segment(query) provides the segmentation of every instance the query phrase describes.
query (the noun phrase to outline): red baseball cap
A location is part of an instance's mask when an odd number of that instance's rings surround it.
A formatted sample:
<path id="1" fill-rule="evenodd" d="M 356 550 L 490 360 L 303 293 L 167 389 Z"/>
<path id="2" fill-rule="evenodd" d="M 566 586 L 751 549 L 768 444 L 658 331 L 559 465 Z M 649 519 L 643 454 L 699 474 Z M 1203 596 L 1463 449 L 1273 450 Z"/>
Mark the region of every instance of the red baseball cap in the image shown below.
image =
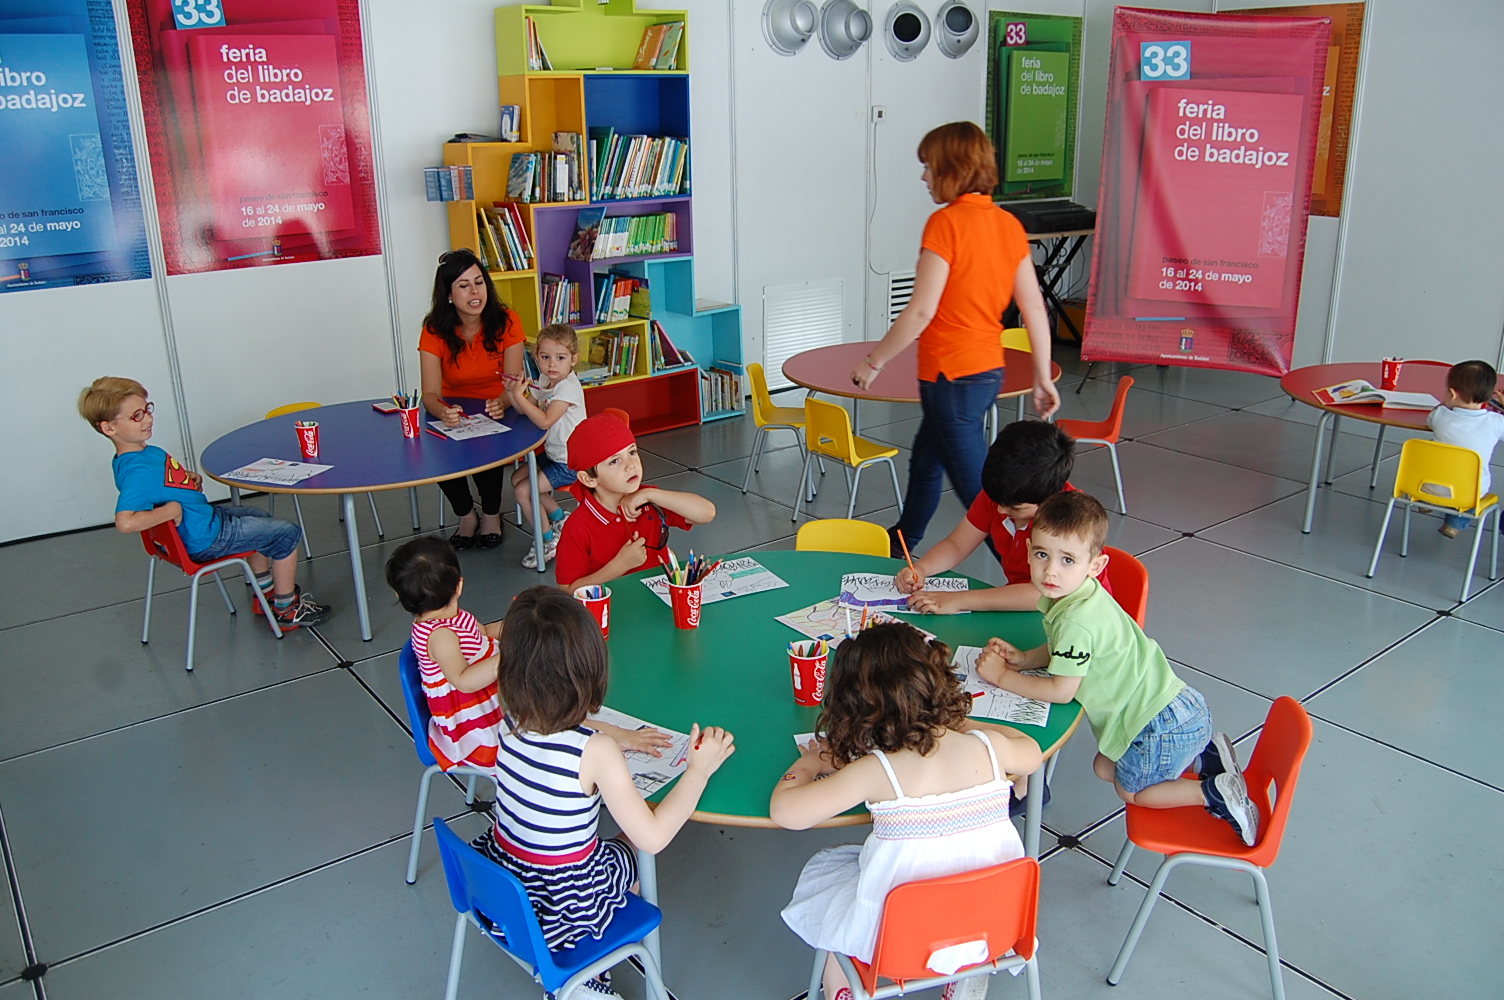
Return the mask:
<path id="1" fill-rule="evenodd" d="M 589 417 L 576 426 L 568 440 L 568 467 L 577 471 L 588 470 L 621 451 L 636 443 L 634 433 L 614 415 L 603 413 Z"/>

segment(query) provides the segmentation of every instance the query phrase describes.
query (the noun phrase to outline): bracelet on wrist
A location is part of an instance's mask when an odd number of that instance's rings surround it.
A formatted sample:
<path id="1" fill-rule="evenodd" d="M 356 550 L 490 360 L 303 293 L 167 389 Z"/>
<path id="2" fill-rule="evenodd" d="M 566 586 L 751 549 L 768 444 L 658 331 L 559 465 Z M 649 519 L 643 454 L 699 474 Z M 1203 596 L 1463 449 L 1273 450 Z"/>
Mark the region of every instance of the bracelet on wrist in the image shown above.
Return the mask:
<path id="1" fill-rule="evenodd" d="M 884 370 L 883 367 L 873 362 L 873 361 L 870 355 L 866 357 L 865 362 L 873 371 L 880 372 Z"/>

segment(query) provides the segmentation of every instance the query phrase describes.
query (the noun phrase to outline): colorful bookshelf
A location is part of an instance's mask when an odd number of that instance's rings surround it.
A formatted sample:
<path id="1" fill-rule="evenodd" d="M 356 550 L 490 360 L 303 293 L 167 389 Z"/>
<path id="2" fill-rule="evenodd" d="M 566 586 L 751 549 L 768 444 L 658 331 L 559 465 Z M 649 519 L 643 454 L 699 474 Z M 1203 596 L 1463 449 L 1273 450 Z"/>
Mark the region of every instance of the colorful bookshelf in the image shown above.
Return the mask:
<path id="1" fill-rule="evenodd" d="M 612 128 L 617 134 L 690 139 L 688 36 L 681 38 L 674 70 L 631 70 L 646 28 L 688 18 L 683 11 L 637 11 L 632 0 L 557 0 L 552 4 L 528 4 L 498 8 L 495 14 L 499 104 L 521 107 L 517 143 L 449 143 L 444 148 L 444 164 L 472 167 L 475 201 L 448 202 L 451 246 L 480 248 L 476 208 L 505 201 L 512 154 L 552 150 L 554 132 L 572 132 L 588 137 L 591 129 Z M 600 201 L 608 217 L 672 213 L 677 224 L 678 248 L 664 253 L 579 261 L 567 258 L 580 210 L 588 201 L 517 203 L 537 264 L 526 271 L 491 271 L 499 295 L 518 313 L 531 342 L 542 324 L 541 283 L 545 275 L 562 275 L 580 286 L 581 370 L 590 368 L 590 343 L 597 337 L 618 332 L 639 333 L 645 347 L 650 323 L 639 318 L 594 325 L 596 278 L 610 270 L 648 281 L 653 316 L 677 348 L 688 351 L 697 365 L 653 371 L 650 351 L 641 349 L 635 370 L 585 388 L 589 413 L 616 406 L 631 414 L 635 432 L 642 434 L 739 415 L 743 408 L 702 412 L 699 368 L 741 370 L 740 306 L 696 300 L 693 273 L 693 199 L 686 182 L 685 194 Z M 529 70 L 529 21 L 552 64 L 551 70 Z"/>

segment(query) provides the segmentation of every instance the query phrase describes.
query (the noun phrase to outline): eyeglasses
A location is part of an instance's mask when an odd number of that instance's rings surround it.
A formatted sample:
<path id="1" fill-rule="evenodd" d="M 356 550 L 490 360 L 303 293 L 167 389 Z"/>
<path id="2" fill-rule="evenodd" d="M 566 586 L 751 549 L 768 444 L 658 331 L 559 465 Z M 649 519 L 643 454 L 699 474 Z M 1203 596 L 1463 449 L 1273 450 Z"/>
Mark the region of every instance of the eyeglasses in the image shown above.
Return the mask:
<path id="1" fill-rule="evenodd" d="M 154 402 L 149 402 L 142 408 L 138 409 L 129 415 L 128 419 L 135 423 L 141 423 L 146 416 L 154 413 Z"/>

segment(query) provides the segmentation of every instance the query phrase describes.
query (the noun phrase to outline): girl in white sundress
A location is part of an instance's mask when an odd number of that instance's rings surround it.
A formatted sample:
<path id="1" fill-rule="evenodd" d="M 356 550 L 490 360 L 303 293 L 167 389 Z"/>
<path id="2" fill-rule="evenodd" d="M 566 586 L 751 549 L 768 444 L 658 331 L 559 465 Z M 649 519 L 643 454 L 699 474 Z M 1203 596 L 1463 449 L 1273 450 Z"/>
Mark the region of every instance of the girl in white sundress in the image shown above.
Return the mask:
<path id="1" fill-rule="evenodd" d="M 820 723 L 824 745 L 807 747 L 773 790 L 770 815 L 781 827 L 804 830 L 864 802 L 872 815 L 873 830 L 863 845 L 839 845 L 817 853 L 804 867 L 782 919 L 811 947 L 870 961 L 885 897 L 898 884 L 979 869 L 1022 857 L 1025 851 L 1009 816 L 1010 783 L 1006 774 L 1029 774 L 1042 764 L 1040 750 L 1026 735 L 1005 727 L 973 727 L 966 718 L 972 702 L 951 669 L 949 648 L 903 623 L 876 625 L 841 644 L 834 653 Z M 823 981 L 826 1000 L 851 1000 L 848 982 L 833 958 L 828 960 Z M 985 995 L 986 977 L 947 986 L 946 997 Z"/>

